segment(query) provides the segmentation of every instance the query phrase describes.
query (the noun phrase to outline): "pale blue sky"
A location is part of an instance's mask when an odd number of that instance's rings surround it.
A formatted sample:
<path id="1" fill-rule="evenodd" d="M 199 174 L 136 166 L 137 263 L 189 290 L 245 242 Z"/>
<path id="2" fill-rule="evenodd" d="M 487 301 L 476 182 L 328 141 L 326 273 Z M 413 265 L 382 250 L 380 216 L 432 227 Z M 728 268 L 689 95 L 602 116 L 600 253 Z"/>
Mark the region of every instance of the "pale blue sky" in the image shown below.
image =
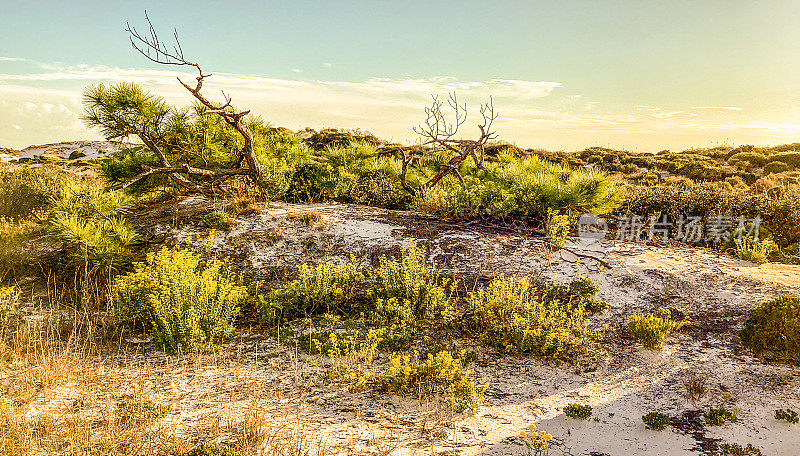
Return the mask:
<path id="1" fill-rule="evenodd" d="M 288 128 L 333 126 L 360 127 L 394 139 L 411 141 L 410 129 L 426 104 L 426 93 L 458 89 L 471 103 L 493 94 L 501 115 L 497 127 L 502 139 L 525 146 L 573 149 L 595 145 L 651 150 L 730 143 L 772 144 L 800 140 L 800 2 L 782 1 L 470 1 L 318 1 L 28 2 L 0 1 L 0 145 L 22 146 L 33 143 L 89 136 L 77 121 L 80 89 L 95 81 L 117 81 L 126 76 L 177 103 L 188 101 L 172 83 L 172 77 L 131 50 L 123 27 L 126 20 L 142 27 L 144 8 L 165 37 L 177 26 L 187 55 L 201 62 L 208 71 L 227 75 L 237 102 Z"/>

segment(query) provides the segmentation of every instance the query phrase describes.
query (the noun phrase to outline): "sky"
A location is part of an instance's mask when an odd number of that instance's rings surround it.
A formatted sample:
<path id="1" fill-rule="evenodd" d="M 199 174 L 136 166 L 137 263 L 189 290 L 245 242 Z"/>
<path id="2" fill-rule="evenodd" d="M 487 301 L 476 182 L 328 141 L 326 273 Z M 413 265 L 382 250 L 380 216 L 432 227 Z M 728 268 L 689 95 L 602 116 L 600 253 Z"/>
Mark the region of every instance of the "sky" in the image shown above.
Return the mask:
<path id="1" fill-rule="evenodd" d="M 19 148 L 34 144 L 101 137 L 81 123 L 81 92 L 91 84 L 131 81 L 179 106 L 191 104 L 191 97 L 174 78 L 193 79 L 190 70 L 153 64 L 130 48 L 124 23 L 145 28 L 144 9 L 164 39 L 177 28 L 186 58 L 199 62 L 208 74 L 207 95 L 221 100 L 220 89 L 231 95 L 237 108 L 249 109 L 274 125 L 292 129 L 333 127 L 359 128 L 393 141 L 412 143 L 417 139 L 411 128 L 421 122 L 432 93 L 444 97 L 454 90 L 473 114 L 459 132 L 466 138 L 477 136 L 478 106 L 491 97 L 499 117 L 494 125 L 500 140 L 526 147 L 568 150 L 599 146 L 638 151 L 749 144 L 773 145 L 800 141 L 800 2 L 767 0 L 510 1 L 352 0 L 234 1 L 22 1 L 0 0 L 0 146 Z"/>

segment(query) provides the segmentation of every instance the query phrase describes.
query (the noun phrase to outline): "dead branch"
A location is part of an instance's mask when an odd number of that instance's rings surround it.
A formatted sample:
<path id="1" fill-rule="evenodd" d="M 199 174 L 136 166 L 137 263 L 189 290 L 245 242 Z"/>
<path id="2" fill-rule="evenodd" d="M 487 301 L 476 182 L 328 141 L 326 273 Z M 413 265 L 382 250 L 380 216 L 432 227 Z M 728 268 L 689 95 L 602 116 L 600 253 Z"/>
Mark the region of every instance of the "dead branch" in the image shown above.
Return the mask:
<path id="1" fill-rule="evenodd" d="M 156 154 L 162 166 L 157 173 L 164 173 L 180 177 L 171 177 L 184 187 L 191 188 L 191 182 L 179 173 L 204 176 L 223 176 L 242 175 L 250 177 L 254 182 L 262 179 L 262 171 L 255 155 L 252 134 L 242 121 L 245 116 L 249 114 L 250 110 L 238 111 L 233 108 L 231 98 L 223 92 L 224 104 L 215 104 L 201 93 L 205 79 L 213 75 L 204 73 L 200 64 L 186 59 L 180 42 L 177 30 L 173 31 L 174 43 L 169 45 L 160 39 L 145 10 L 145 16 L 148 26 L 148 34 L 142 34 L 133 26 L 126 22 L 126 27 L 132 47 L 149 60 L 162 65 L 189 66 L 195 68 L 198 73 L 194 87 L 178 78 L 179 83 L 191 93 L 194 98 L 210 112 L 218 115 L 231 127 L 237 131 L 244 141 L 244 146 L 236 151 L 235 169 L 226 170 L 200 170 L 188 166 L 176 167 L 171 165 L 163 152 L 159 149 L 155 138 L 139 136 L 147 147 Z M 151 175 L 157 172 L 152 169 L 141 174 Z M 247 168 L 241 168 L 242 162 L 246 162 Z"/>
<path id="2" fill-rule="evenodd" d="M 496 137 L 496 133 L 492 130 L 492 124 L 497 117 L 492 100 L 480 107 L 482 121 L 478 126 L 480 133 L 479 139 L 456 139 L 459 129 L 466 121 L 468 112 L 466 103 L 460 105 L 455 93 L 450 93 L 448 100 L 448 106 L 453 112 L 453 121 L 448 121 L 442 109 L 444 104 L 436 95 L 432 96 L 432 105 L 424 109 L 426 117 L 423 123 L 412 130 L 422 137 L 422 146 L 428 148 L 430 156 L 439 156 L 437 173 L 417 187 L 412 186 L 407 179 L 409 165 L 426 157 L 411 155 L 401 150 L 402 157 L 401 184 L 406 191 L 413 195 L 424 193 L 435 185 L 448 175 L 453 175 L 465 186 L 465 182 L 459 171 L 460 165 L 471 157 L 478 169 L 483 169 L 485 154 L 484 144 Z"/>

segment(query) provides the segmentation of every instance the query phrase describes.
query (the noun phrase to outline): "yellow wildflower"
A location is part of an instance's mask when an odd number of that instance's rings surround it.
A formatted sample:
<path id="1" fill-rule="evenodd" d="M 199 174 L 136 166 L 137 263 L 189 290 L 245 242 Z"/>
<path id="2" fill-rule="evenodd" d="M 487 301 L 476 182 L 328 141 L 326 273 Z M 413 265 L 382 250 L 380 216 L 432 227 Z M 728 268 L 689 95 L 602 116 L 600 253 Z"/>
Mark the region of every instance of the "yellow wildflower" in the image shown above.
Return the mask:
<path id="1" fill-rule="evenodd" d="M 520 432 L 520 436 L 524 438 L 528 436 L 527 435 L 526 430 L 525 432 L 524 430 Z"/>
<path id="2" fill-rule="evenodd" d="M 533 431 L 537 429 L 535 428 L 537 428 L 535 424 L 530 424 L 529 427 L 530 430 Z"/>
<path id="3" fill-rule="evenodd" d="M 542 438 L 546 441 L 547 441 L 551 440 L 553 436 L 551 434 L 547 433 L 545 433 Z"/>

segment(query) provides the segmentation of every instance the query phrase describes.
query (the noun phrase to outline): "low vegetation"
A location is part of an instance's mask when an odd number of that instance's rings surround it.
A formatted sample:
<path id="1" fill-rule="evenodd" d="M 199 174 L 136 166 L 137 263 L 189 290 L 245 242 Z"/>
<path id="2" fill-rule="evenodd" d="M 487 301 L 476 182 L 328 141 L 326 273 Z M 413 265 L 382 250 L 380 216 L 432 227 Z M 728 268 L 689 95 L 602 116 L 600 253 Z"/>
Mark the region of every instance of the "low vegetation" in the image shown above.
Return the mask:
<path id="1" fill-rule="evenodd" d="M 563 411 L 565 415 L 571 418 L 576 419 L 585 420 L 592 416 L 592 407 L 589 405 L 583 405 L 575 403 L 571 403 L 564 407 Z"/>
<path id="2" fill-rule="evenodd" d="M 796 365 L 800 364 L 800 297 L 787 295 L 764 303 L 754 309 L 748 317 L 740 334 L 742 344 L 759 356 Z"/>
<path id="3" fill-rule="evenodd" d="M 643 422 L 644 422 L 648 429 L 659 431 L 666 429 L 666 427 L 670 425 L 670 419 L 668 415 L 662 413 L 656 412 L 651 412 L 641 418 Z"/>
<path id="4" fill-rule="evenodd" d="M 650 349 L 658 349 L 662 347 L 665 340 L 668 335 L 675 330 L 686 324 L 686 322 L 673 321 L 670 309 L 661 308 L 654 313 L 648 313 L 644 314 L 638 313 L 630 316 L 628 327 L 631 336 Z"/>

